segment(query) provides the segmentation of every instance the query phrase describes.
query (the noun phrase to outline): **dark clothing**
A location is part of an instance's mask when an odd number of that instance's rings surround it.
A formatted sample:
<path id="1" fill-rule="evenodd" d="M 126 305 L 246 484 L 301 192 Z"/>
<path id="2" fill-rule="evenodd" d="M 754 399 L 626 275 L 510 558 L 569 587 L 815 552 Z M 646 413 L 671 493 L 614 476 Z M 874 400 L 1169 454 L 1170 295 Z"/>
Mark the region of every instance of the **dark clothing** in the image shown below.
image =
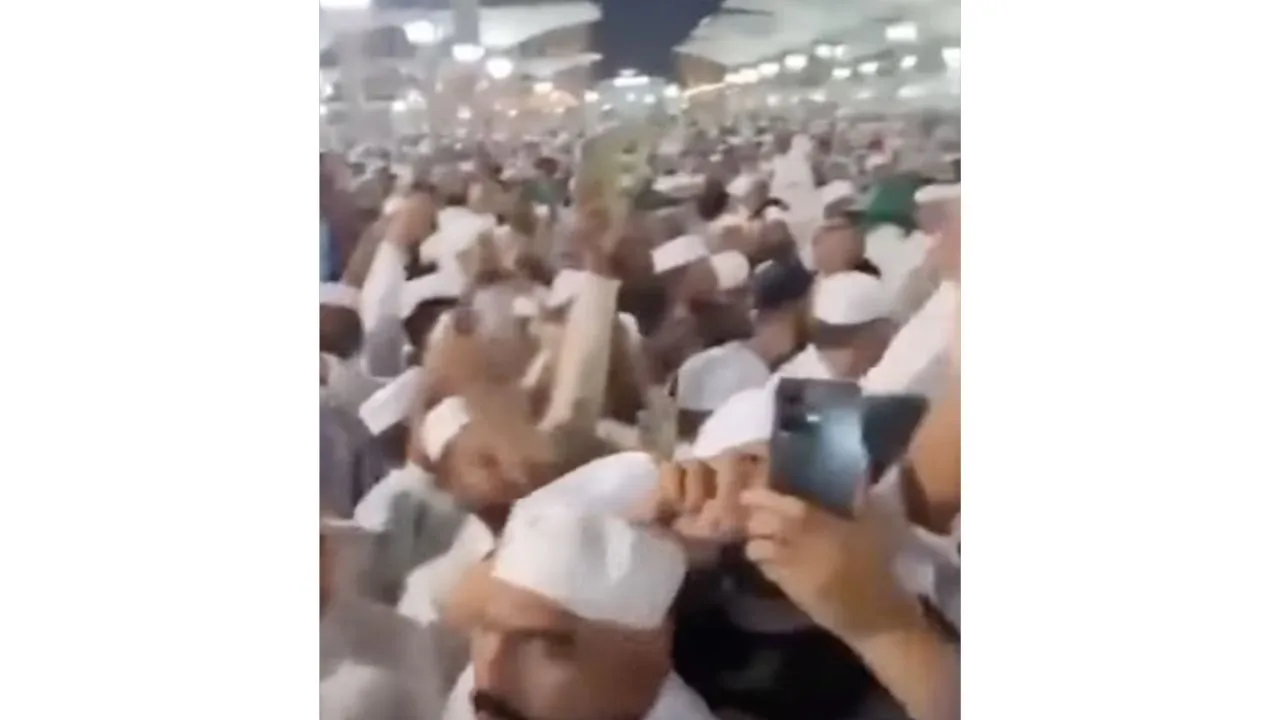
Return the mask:
<path id="1" fill-rule="evenodd" d="M 733 710 L 764 720 L 904 720 L 908 716 L 879 684 L 854 653 L 835 637 L 815 626 L 789 633 L 771 634 L 748 631 L 733 625 L 719 603 L 707 600 L 717 596 L 713 589 L 698 602 L 683 598 L 677 611 L 674 651 L 675 671 L 718 713 Z"/>

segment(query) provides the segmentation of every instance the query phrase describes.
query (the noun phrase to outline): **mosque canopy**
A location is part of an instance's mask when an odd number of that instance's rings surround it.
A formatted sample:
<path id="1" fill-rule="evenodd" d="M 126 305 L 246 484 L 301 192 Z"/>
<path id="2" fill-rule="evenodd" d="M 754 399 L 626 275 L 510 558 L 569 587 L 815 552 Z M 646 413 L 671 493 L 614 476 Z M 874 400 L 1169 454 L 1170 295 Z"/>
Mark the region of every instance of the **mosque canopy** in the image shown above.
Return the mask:
<path id="1" fill-rule="evenodd" d="M 364 13 L 320 12 L 321 67 L 332 67 L 337 61 L 333 40 L 337 32 L 358 28 L 364 32 L 365 54 L 373 58 L 413 58 L 417 49 L 406 32 L 405 26 L 414 23 L 430 23 L 436 41 L 448 42 L 454 33 L 454 12 L 447 7 L 439 8 L 439 3 L 415 4 L 407 0 L 391 0 Z M 495 4 L 486 0 L 480 9 L 480 43 L 490 50 L 510 50 L 528 41 L 555 30 L 597 22 L 601 16 L 600 8 L 592 2 L 532 2 Z"/>
<path id="2" fill-rule="evenodd" d="M 826 42 L 839 43 L 850 60 L 877 55 L 891 49 L 897 41 L 890 38 L 892 28 L 909 24 L 914 29 L 911 44 L 956 44 L 959 33 L 960 6 L 958 0 L 726 0 L 720 11 L 704 19 L 676 50 L 680 53 L 701 58 L 730 67 L 770 60 L 784 53 L 807 49 L 816 43 Z"/>

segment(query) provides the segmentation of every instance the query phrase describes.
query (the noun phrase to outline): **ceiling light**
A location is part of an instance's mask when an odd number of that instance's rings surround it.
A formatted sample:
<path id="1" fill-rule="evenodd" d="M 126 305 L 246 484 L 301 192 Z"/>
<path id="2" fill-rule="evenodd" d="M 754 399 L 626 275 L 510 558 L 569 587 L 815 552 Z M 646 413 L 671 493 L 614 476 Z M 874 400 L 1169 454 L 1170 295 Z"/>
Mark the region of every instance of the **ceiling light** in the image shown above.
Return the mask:
<path id="1" fill-rule="evenodd" d="M 495 80 L 501 80 L 510 77 L 514 71 L 514 62 L 508 58 L 500 56 L 496 56 L 488 59 L 485 63 L 485 69 L 487 74 Z"/>
<path id="2" fill-rule="evenodd" d="M 865 75 L 874 75 L 877 71 L 879 66 L 877 61 L 868 61 L 859 64 L 857 69 L 860 74 Z"/>
<path id="3" fill-rule="evenodd" d="M 403 24 L 403 29 L 408 40 L 415 45 L 431 45 L 441 40 L 442 34 L 437 26 L 433 23 L 427 20 L 419 20 Z"/>
<path id="4" fill-rule="evenodd" d="M 479 45 L 468 43 L 460 43 L 453 46 L 451 50 L 451 54 L 454 60 L 463 63 L 471 63 L 479 60 L 485 55 L 485 49 Z"/>
<path id="5" fill-rule="evenodd" d="M 852 76 L 853 71 L 852 68 L 846 67 L 836 67 L 832 69 L 832 78 L 836 80 L 845 80 Z"/>
<path id="6" fill-rule="evenodd" d="M 909 70 L 915 67 L 917 63 L 917 56 L 913 55 L 906 55 L 901 58 L 900 63 L 900 68 L 904 70 Z"/>
<path id="7" fill-rule="evenodd" d="M 806 54 L 798 53 L 793 53 L 784 57 L 783 61 L 783 65 L 788 71 L 797 72 L 803 69 L 807 66 L 809 58 Z"/>
<path id="8" fill-rule="evenodd" d="M 959 47 L 947 47 L 942 49 L 942 56 L 945 63 L 949 68 L 959 68 L 961 65 L 961 53 Z"/>
<path id="9" fill-rule="evenodd" d="M 761 63 L 760 64 L 757 69 L 760 76 L 766 78 L 771 78 L 777 76 L 781 68 L 778 62 L 769 61 Z"/>
<path id="10" fill-rule="evenodd" d="M 888 25 L 885 29 L 885 39 L 891 42 L 915 42 L 918 38 L 918 30 L 916 25 L 911 22 L 901 22 Z"/>

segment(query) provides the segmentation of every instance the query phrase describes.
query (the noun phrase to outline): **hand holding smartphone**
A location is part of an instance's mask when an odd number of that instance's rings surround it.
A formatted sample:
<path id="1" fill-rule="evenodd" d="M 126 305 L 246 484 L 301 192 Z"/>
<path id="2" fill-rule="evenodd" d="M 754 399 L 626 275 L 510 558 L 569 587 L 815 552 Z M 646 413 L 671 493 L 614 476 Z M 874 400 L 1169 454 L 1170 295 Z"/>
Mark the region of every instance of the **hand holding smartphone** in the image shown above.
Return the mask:
<path id="1" fill-rule="evenodd" d="M 783 378 L 776 387 L 773 433 L 770 442 L 770 485 L 779 491 L 798 497 L 838 515 L 852 516 L 854 499 L 870 484 L 874 483 L 905 454 L 912 437 L 927 411 L 928 401 L 920 395 L 863 395 L 856 384 L 842 381 Z"/>

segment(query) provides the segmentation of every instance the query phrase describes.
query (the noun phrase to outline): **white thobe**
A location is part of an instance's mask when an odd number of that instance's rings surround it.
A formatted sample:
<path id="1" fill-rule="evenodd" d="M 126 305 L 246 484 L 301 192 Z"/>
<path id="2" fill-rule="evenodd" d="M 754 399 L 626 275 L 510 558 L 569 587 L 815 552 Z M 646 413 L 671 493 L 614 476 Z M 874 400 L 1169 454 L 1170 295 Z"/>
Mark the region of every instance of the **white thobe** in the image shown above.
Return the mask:
<path id="1" fill-rule="evenodd" d="M 436 629 L 437 650 L 436 654 L 439 664 L 439 676 L 451 684 L 468 662 L 468 649 L 467 638 L 442 627 L 440 623 L 441 611 L 467 571 L 482 559 L 495 547 L 495 539 L 487 527 L 476 517 L 468 516 L 453 543 L 445 553 L 419 566 L 408 575 L 403 593 L 397 607 L 399 613 L 425 627 Z"/>
<path id="2" fill-rule="evenodd" d="M 382 241 L 376 250 L 360 294 L 360 316 L 365 335 L 363 361 L 365 370 L 373 375 L 394 376 L 402 370 L 400 351 L 403 341 L 399 312 L 401 291 L 406 281 L 404 251 L 395 243 Z"/>
<path id="3" fill-rule="evenodd" d="M 773 377 L 778 378 L 824 379 L 825 380 L 836 379 L 834 374 L 821 356 L 817 348 L 812 345 L 808 345 L 798 354 L 779 367 Z"/>
<path id="4" fill-rule="evenodd" d="M 358 413 L 360 405 L 388 381 L 370 376 L 361 369 L 357 360 L 345 360 L 332 355 L 322 354 L 322 358 L 326 365 L 327 381 L 322 389 L 322 393 L 335 404 L 353 413 Z"/>
<path id="5" fill-rule="evenodd" d="M 449 495 L 435 487 L 433 475 L 411 463 L 389 472 L 368 491 L 354 509 L 353 519 L 363 527 L 380 537 L 381 569 L 388 573 L 384 580 L 399 586 L 410 571 L 446 550 L 452 542 L 466 516 Z"/>
<path id="6" fill-rule="evenodd" d="M 932 397 L 943 389 L 950 367 L 949 349 L 955 327 L 959 290 L 955 283 L 949 281 L 942 283 L 921 309 L 897 332 L 879 362 L 862 379 L 862 388 L 869 393 L 914 393 Z"/>

